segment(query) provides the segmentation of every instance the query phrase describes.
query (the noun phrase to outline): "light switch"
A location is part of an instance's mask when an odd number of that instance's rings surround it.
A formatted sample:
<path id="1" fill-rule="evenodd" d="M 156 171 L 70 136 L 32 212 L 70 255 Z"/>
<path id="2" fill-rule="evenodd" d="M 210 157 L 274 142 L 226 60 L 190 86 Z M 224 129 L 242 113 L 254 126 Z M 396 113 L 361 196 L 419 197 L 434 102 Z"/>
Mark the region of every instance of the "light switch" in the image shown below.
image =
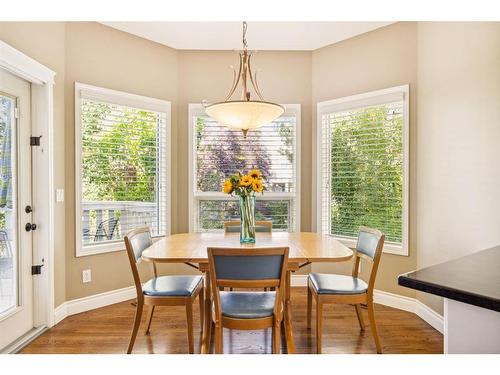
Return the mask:
<path id="1" fill-rule="evenodd" d="M 64 189 L 56 189 L 56 202 L 64 202 Z"/>

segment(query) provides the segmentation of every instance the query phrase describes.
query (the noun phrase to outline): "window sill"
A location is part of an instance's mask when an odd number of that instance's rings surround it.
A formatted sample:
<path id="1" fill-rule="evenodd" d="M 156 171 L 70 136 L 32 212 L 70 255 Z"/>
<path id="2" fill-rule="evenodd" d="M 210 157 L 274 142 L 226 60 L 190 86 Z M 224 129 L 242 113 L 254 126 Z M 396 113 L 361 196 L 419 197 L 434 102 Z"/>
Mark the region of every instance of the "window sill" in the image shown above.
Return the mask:
<path id="1" fill-rule="evenodd" d="M 406 249 L 400 244 L 388 242 L 384 244 L 383 253 L 404 256 L 409 256 L 408 249 Z M 353 238 L 334 236 L 335 235 L 330 235 L 345 245 L 351 248 L 355 248 L 357 244 L 357 239 Z"/>
<path id="2" fill-rule="evenodd" d="M 125 251 L 125 245 L 123 240 L 113 242 L 83 247 L 80 245 L 79 247 L 77 243 L 76 258 L 81 257 L 95 255 L 110 253 L 115 252 Z M 156 236 L 152 237 L 153 243 L 166 236 Z"/>

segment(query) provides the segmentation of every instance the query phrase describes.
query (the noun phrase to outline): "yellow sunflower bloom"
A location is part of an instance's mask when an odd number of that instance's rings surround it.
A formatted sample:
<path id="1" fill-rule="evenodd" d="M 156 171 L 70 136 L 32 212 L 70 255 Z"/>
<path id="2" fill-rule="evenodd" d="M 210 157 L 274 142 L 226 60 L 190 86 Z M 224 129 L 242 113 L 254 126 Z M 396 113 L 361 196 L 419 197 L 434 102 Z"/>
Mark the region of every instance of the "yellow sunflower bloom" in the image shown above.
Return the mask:
<path id="1" fill-rule="evenodd" d="M 233 190 L 233 185 L 230 179 L 228 179 L 224 181 L 223 188 L 223 192 L 227 194 L 231 194 Z"/>
<path id="2" fill-rule="evenodd" d="M 262 173 L 258 169 L 254 169 L 250 171 L 249 170 L 248 175 L 254 179 L 258 179 L 262 177 Z"/>
<path id="3" fill-rule="evenodd" d="M 255 179 L 254 181 L 253 179 L 252 186 L 253 190 L 258 193 L 262 192 L 263 188 L 263 184 L 262 183 L 259 179 Z"/>
<path id="4" fill-rule="evenodd" d="M 239 180 L 239 185 L 245 187 L 250 186 L 252 184 L 253 180 L 253 178 L 248 175 L 241 177 L 240 182 Z"/>

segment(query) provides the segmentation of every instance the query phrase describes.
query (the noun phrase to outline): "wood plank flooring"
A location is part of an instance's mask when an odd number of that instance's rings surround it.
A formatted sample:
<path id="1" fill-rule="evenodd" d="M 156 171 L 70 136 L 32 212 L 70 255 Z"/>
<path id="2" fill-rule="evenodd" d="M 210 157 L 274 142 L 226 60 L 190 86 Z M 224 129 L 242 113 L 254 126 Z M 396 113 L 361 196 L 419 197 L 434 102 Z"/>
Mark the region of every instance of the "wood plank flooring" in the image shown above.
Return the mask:
<path id="1" fill-rule="evenodd" d="M 21 353 L 125 353 L 133 321 L 135 307 L 128 301 L 68 317 L 23 349 Z M 443 353 L 443 338 L 441 334 L 414 314 L 376 304 L 376 318 L 384 353 L 406 353 L 410 354 L 427 353 Z M 364 333 L 360 332 L 354 308 L 349 305 L 325 306 L 324 315 L 323 352 L 335 354 L 346 353 L 376 353 L 375 347 L 369 326 Z M 187 340 L 185 314 L 183 307 L 159 307 L 155 310 L 150 335 L 144 335 L 145 315 L 132 353 L 187 353 Z M 260 354 L 271 353 L 271 330 L 251 331 L 239 331 L 224 329 L 224 353 L 255 353 Z M 296 349 L 297 353 L 315 353 L 314 330 L 306 330 L 306 288 L 292 288 L 293 324 Z M 194 304 L 195 327 L 195 352 L 199 354 L 200 329 L 198 303 Z M 368 323 L 367 311 L 363 310 L 365 322 Z M 287 352 L 283 338 L 282 343 L 282 351 Z"/>

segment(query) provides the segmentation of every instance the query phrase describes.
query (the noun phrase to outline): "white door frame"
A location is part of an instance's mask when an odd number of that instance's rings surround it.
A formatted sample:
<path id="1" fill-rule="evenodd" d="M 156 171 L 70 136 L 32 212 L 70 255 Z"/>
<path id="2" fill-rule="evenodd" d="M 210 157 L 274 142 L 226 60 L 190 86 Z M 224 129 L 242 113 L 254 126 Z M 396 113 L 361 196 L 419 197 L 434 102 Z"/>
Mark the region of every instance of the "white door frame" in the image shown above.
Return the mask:
<path id="1" fill-rule="evenodd" d="M 32 162 L 33 180 L 33 222 L 38 224 L 37 230 L 33 232 L 33 264 L 43 264 L 41 275 L 34 276 L 33 282 L 34 310 L 34 328 L 46 326 L 51 328 L 54 324 L 54 205 L 53 150 L 53 95 L 54 77 L 56 73 L 33 59 L 0 40 L 0 68 L 31 83 L 31 103 L 32 135 L 41 137 L 41 146 L 32 148 L 34 157 Z"/>

